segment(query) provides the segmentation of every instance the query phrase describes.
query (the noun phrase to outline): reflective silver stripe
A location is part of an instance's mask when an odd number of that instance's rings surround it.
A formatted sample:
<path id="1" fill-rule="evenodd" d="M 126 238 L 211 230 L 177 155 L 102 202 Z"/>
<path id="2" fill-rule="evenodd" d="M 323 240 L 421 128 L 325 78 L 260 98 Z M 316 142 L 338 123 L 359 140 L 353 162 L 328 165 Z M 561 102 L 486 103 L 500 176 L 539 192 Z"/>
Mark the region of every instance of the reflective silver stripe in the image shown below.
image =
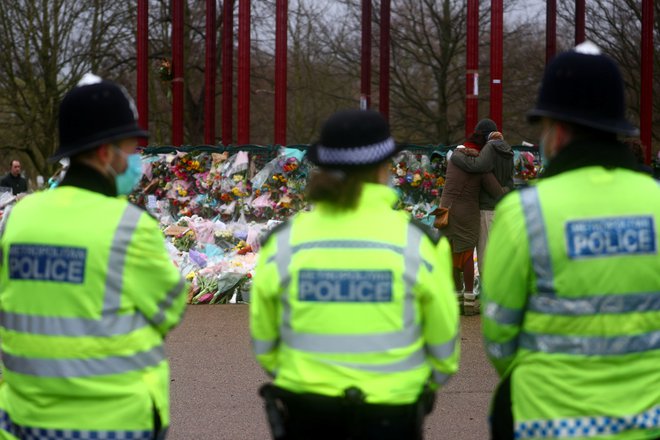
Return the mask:
<path id="1" fill-rule="evenodd" d="M 384 364 L 369 364 L 333 361 L 325 361 L 332 364 L 360 370 L 376 372 L 389 373 L 408 371 L 426 364 L 426 357 L 423 350 L 418 350 L 406 358 L 400 361 Z"/>
<path id="2" fill-rule="evenodd" d="M 289 299 L 290 274 L 289 269 L 292 257 L 292 252 L 290 244 L 292 225 L 289 221 L 276 235 L 277 252 L 274 258 L 280 281 L 280 286 L 282 290 L 281 300 L 282 302 L 282 326 L 291 328 L 291 305 Z"/>
<path id="3" fill-rule="evenodd" d="M 649 293 L 612 294 L 577 298 L 565 298 L 533 295 L 529 297 L 528 310 L 536 312 L 551 315 L 584 316 L 602 314 L 617 314 L 641 312 L 655 312 L 660 311 L 660 292 L 653 292 Z"/>
<path id="4" fill-rule="evenodd" d="M 546 439 L 595 438 L 609 438 L 628 431 L 651 430 L 660 428 L 660 405 L 651 408 L 641 413 L 616 416 L 608 415 L 576 417 L 569 417 L 547 420 L 535 420 L 519 421 L 515 423 L 515 439 Z M 617 438 L 631 438 L 625 435 Z"/>
<path id="5" fill-rule="evenodd" d="M 422 231 L 411 224 L 408 224 L 407 233 L 407 244 L 404 250 L 403 256 L 404 262 L 404 270 L 403 275 L 405 290 L 403 309 L 403 328 L 413 327 L 415 324 L 415 299 L 413 291 L 418 279 L 418 274 L 422 260 L 420 252 L 420 245 L 422 237 Z"/>
<path id="6" fill-rule="evenodd" d="M 280 282 L 283 287 L 288 285 L 290 281 L 289 266 L 294 252 L 293 251 L 290 243 L 292 226 L 290 223 L 277 233 L 277 253 L 275 257 L 275 261 L 278 269 L 278 273 L 280 278 Z"/>
<path id="7" fill-rule="evenodd" d="M 420 330 L 418 326 L 411 326 L 400 331 L 370 334 L 343 334 L 337 335 L 302 333 L 291 330 L 290 326 L 286 326 L 281 329 L 282 342 L 294 349 L 310 352 L 323 353 L 369 353 L 386 351 L 409 346 L 417 342 L 420 336 Z"/>
<path id="8" fill-rule="evenodd" d="M 128 204 L 120 220 L 113 239 L 111 246 L 107 272 L 103 310 L 103 314 L 109 314 L 116 313 L 120 307 L 123 282 L 123 277 L 126 255 L 134 232 L 143 212 L 138 208 L 130 204 Z"/>
<path id="9" fill-rule="evenodd" d="M 408 346 L 416 342 L 420 336 L 420 327 L 414 324 L 415 319 L 414 300 L 412 291 L 422 259 L 419 253 L 419 245 L 422 235 L 416 228 L 409 226 L 409 244 L 405 249 L 385 243 L 357 240 L 339 240 L 311 242 L 292 247 L 290 243 L 291 224 L 277 232 L 277 254 L 268 260 L 275 262 L 284 287 L 281 299 L 283 306 L 282 324 L 280 330 L 282 341 L 292 348 L 309 352 L 332 353 L 366 353 L 393 349 Z M 383 249 L 393 250 L 404 256 L 410 257 L 404 259 L 404 266 L 406 293 L 403 314 L 404 323 L 408 323 L 403 331 L 362 335 L 329 335 L 293 332 L 291 321 L 291 308 L 288 289 L 290 278 L 289 267 L 293 254 L 303 249 L 312 249 L 314 248 Z"/>
<path id="10" fill-rule="evenodd" d="M 139 312 L 131 315 L 117 315 L 121 300 L 121 293 L 123 281 L 123 275 L 127 250 L 142 213 L 141 209 L 129 204 L 122 215 L 112 241 L 108 263 L 102 315 L 99 319 L 44 316 L 2 312 L 0 316 L 0 325 L 9 330 L 26 333 L 76 337 L 85 336 L 112 336 L 130 333 L 149 324 L 147 319 Z"/>
<path id="11" fill-rule="evenodd" d="M 61 358 L 54 359 L 34 358 L 13 355 L 3 352 L 2 359 L 6 368 L 15 373 L 45 377 L 84 377 L 117 374 L 138 370 L 157 365 L 164 360 L 164 351 L 162 346 L 158 346 L 146 351 L 137 353 L 131 356 L 112 356 L 101 358 L 87 358 L 83 359 Z"/>
<path id="12" fill-rule="evenodd" d="M 529 187 L 520 191 L 521 202 L 525 218 L 532 263 L 536 278 L 538 292 L 542 294 L 554 294 L 555 292 L 553 271 L 547 236 L 538 194 L 538 188 L 534 187 Z"/>
<path id="13" fill-rule="evenodd" d="M 521 333 L 520 338 L 520 347 L 528 350 L 552 353 L 592 356 L 622 355 L 660 349 L 660 330 L 643 334 L 607 337 L 592 337 Z"/>
<path id="14" fill-rule="evenodd" d="M 165 297 L 158 305 L 158 311 L 152 319 L 153 325 L 159 325 L 165 321 L 165 316 L 168 310 L 172 305 L 174 301 L 182 291 L 185 285 L 185 281 L 183 277 L 180 277 L 176 285 L 169 291 L 167 293 Z"/>
<path id="15" fill-rule="evenodd" d="M 450 374 L 443 373 L 437 370 L 433 369 L 432 371 L 433 381 L 440 385 L 443 385 L 453 376 Z"/>
<path id="16" fill-rule="evenodd" d="M 278 344 L 278 340 L 269 341 L 254 339 L 253 337 L 252 342 L 253 351 L 255 355 L 261 355 L 269 353 L 276 348 Z"/>
<path id="17" fill-rule="evenodd" d="M 486 350 L 490 357 L 497 359 L 502 359 L 511 356 L 515 354 L 518 348 L 518 340 L 515 338 L 503 343 L 499 343 L 488 340 L 486 340 Z"/>
<path id="18" fill-rule="evenodd" d="M 148 322 L 143 315 L 138 313 L 129 315 L 108 315 L 95 319 L 39 316 L 5 312 L 0 312 L 0 326 L 8 330 L 25 333 L 58 336 L 70 336 L 74 337 L 91 336 L 111 336 L 127 334 L 137 329 L 147 326 Z"/>
<path id="19" fill-rule="evenodd" d="M 111 440 L 113 439 L 117 440 L 121 439 L 126 440 L 149 440 L 153 439 L 154 432 L 151 430 L 117 431 L 88 430 L 66 429 L 61 429 L 30 427 L 17 424 L 11 420 L 9 414 L 0 409 L 0 430 L 7 432 L 18 438 L 25 439 L 54 440 L 83 439 Z"/>
<path id="20" fill-rule="evenodd" d="M 326 240 L 322 241 L 316 241 L 304 243 L 293 247 L 293 255 L 301 250 L 314 249 L 318 248 L 327 249 L 384 249 L 392 251 L 399 254 L 403 254 L 404 250 L 402 247 L 393 245 L 393 244 L 374 241 L 360 240 Z"/>
<path id="21" fill-rule="evenodd" d="M 292 247 L 291 252 L 292 255 L 302 250 L 317 249 L 375 249 L 388 250 L 403 255 L 405 252 L 405 248 L 388 243 L 375 241 L 363 240 L 323 240 L 321 241 L 314 241 L 300 244 Z M 427 268 L 430 271 L 433 267 L 431 263 L 422 259 L 421 261 Z M 270 262 L 275 260 L 277 256 L 274 256 L 269 259 Z M 419 231 L 416 231 L 417 234 L 423 234 Z"/>
<path id="22" fill-rule="evenodd" d="M 524 315 L 523 310 L 505 307 L 495 303 L 491 302 L 486 304 L 485 312 L 485 316 L 501 325 L 521 325 Z"/>
<path id="23" fill-rule="evenodd" d="M 426 344 L 427 351 L 430 355 L 439 360 L 447 359 L 454 354 L 456 347 L 456 342 L 458 341 L 454 338 L 446 343 L 440 344 Z"/>

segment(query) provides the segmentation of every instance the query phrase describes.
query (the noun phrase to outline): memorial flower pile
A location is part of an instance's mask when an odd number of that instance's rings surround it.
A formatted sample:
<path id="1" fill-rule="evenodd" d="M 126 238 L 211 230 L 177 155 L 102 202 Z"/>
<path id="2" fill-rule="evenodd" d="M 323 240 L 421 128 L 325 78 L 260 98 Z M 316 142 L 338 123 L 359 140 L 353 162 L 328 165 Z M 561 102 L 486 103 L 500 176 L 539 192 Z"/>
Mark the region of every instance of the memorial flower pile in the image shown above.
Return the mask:
<path id="1" fill-rule="evenodd" d="M 239 151 L 235 153 L 197 152 L 182 152 L 143 157 L 144 177 L 140 185 L 130 197 L 133 202 L 144 207 L 161 222 L 171 257 L 181 272 L 192 283 L 188 299 L 190 304 L 213 304 L 243 302 L 249 301 L 249 288 L 260 244 L 260 238 L 275 226 L 297 212 L 308 208 L 304 196 L 311 165 L 304 157 L 304 152 L 293 149 L 284 149 L 274 158 L 264 164 L 262 155 Z M 438 155 L 429 160 L 426 156 L 404 153 L 396 158 L 392 166 L 395 174 L 393 183 L 400 195 L 400 208 L 408 210 L 415 217 L 424 221 L 435 207 L 434 202 L 439 196 L 444 181 L 443 176 L 444 157 Z"/>

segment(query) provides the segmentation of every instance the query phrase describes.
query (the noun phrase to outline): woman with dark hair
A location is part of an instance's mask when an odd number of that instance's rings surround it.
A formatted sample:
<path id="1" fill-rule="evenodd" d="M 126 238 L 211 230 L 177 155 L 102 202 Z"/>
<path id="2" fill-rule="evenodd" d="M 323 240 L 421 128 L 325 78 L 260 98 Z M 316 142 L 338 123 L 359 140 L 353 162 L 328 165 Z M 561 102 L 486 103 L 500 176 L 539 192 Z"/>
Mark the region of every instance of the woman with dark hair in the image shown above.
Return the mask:
<path id="1" fill-rule="evenodd" d="M 386 121 L 377 112 L 352 110 L 336 113 L 324 124 L 319 141 L 310 148 L 309 159 L 318 166 L 308 185 L 308 197 L 315 207 L 309 212 L 301 212 L 275 229 L 265 240 L 259 256 L 251 297 L 251 330 L 256 359 L 275 381 L 261 388 L 274 437 L 292 439 L 422 439 L 424 417 L 432 410 L 435 390 L 457 370 L 458 354 L 457 338 L 458 312 L 452 292 L 449 245 L 446 239 L 438 239 L 404 212 L 392 209 L 398 197 L 386 184 L 389 178 L 390 158 L 398 151 Z"/>

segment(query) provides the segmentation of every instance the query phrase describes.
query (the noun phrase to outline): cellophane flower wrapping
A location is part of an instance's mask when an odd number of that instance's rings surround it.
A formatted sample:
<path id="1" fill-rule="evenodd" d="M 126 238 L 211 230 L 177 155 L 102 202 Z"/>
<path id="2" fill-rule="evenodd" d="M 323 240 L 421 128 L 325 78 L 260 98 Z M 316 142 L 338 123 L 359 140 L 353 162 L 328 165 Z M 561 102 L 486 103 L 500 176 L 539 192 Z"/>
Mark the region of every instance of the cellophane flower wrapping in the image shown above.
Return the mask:
<path id="1" fill-rule="evenodd" d="M 265 160 L 262 154 L 239 151 L 235 153 L 197 152 L 182 152 L 143 157 L 143 179 L 129 198 L 133 203 L 145 207 L 160 223 L 167 240 L 167 247 L 174 263 L 191 284 L 188 300 L 190 304 L 210 304 L 247 302 L 253 272 L 261 242 L 273 228 L 299 211 L 309 208 L 304 196 L 308 177 L 313 166 L 304 156 L 303 150 L 283 149 L 276 157 Z M 444 183 L 444 156 L 436 155 L 431 157 L 405 152 L 392 160 L 393 179 L 390 183 L 399 193 L 398 208 L 407 210 L 415 217 L 427 223 L 432 223 L 429 213 L 434 210 Z"/>

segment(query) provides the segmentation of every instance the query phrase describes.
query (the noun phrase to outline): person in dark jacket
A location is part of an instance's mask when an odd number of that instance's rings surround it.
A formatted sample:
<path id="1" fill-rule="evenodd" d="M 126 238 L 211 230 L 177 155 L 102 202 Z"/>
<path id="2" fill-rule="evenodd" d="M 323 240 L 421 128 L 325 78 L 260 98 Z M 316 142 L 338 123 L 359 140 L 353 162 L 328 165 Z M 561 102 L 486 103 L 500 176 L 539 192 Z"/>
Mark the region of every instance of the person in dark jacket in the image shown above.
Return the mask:
<path id="1" fill-rule="evenodd" d="M 461 154 L 451 156 L 450 161 L 459 168 L 469 173 L 485 173 L 492 172 L 501 186 L 513 190 L 513 180 L 514 166 L 513 162 L 514 154 L 508 143 L 497 137 L 486 142 L 477 157 Z M 480 223 L 477 247 L 477 257 L 479 273 L 482 274 L 485 249 L 496 203 L 498 202 L 500 197 L 494 197 L 486 191 L 482 190 L 479 195 Z M 475 128 L 475 132 L 488 139 L 489 135 L 497 131 L 497 125 L 490 119 L 482 119 Z"/>
<path id="2" fill-rule="evenodd" d="M 505 192 L 492 173 L 469 173 L 461 169 L 450 159 L 447 165 L 446 180 L 440 202 L 441 207 L 449 208 L 449 217 L 448 226 L 441 231 L 449 238 L 452 251 L 453 270 L 454 280 L 461 312 L 467 315 L 477 314 L 479 310 L 479 305 L 474 292 L 474 266 L 473 253 L 478 241 L 480 224 L 479 207 L 480 193 L 485 192 L 494 198 L 501 197 Z M 451 157 L 459 156 L 478 155 L 477 150 L 460 145 L 454 151 Z"/>
<path id="3" fill-rule="evenodd" d="M 27 193 L 28 188 L 26 179 L 21 176 L 21 164 L 19 160 L 12 160 L 10 172 L 0 180 L 0 187 L 7 187 L 12 189 L 13 196 L 18 194 Z"/>

